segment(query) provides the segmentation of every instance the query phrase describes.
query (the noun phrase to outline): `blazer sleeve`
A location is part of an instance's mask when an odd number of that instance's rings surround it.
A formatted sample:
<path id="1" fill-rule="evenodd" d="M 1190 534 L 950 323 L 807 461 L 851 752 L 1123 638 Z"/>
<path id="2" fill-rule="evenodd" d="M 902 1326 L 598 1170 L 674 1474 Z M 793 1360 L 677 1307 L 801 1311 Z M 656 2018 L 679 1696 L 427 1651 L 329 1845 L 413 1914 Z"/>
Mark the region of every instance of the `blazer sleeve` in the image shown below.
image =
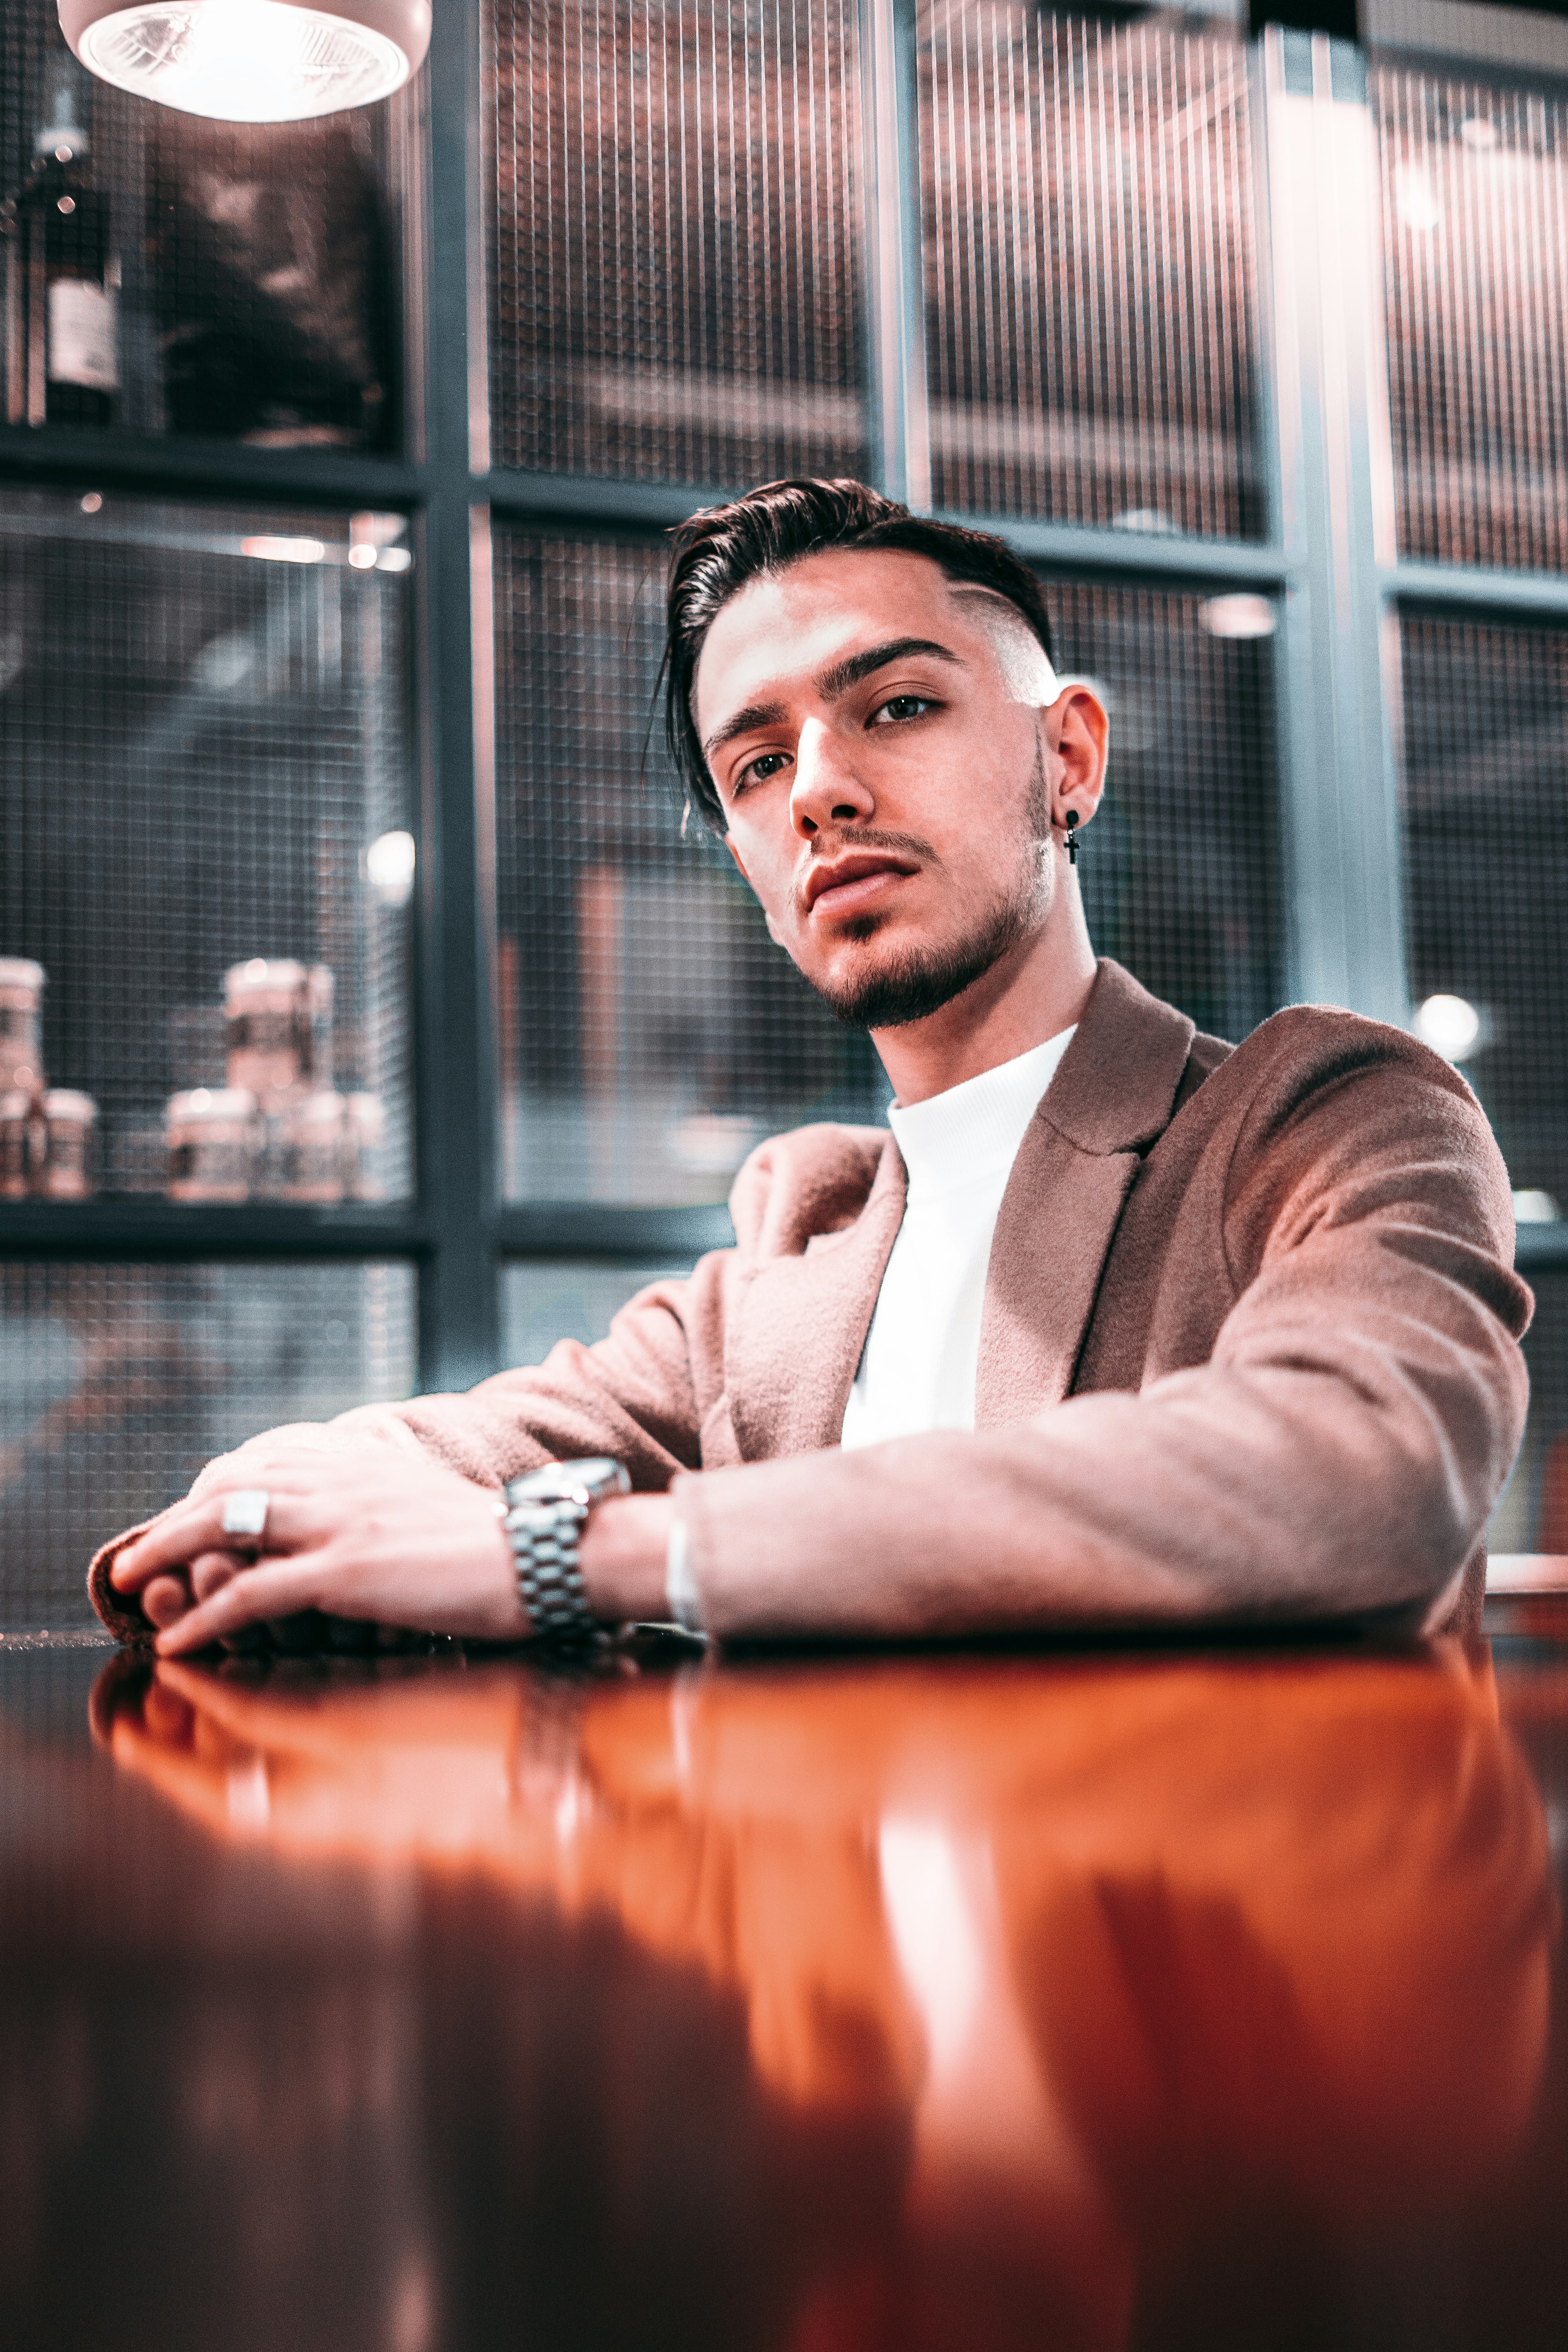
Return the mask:
<path id="1" fill-rule="evenodd" d="M 1222 1268 L 1219 1328 L 1207 1360 L 1154 1378 L 1141 1390 L 1083 1393 L 999 1431 L 931 1433 L 857 1452 L 770 1462 L 676 1481 L 694 1570 L 713 1630 L 731 1636 L 931 1635 L 1058 1625 L 1298 1619 L 1435 1601 L 1457 1585 L 1519 1447 L 1529 1389 L 1520 1348 L 1532 1301 L 1511 1268 L 1513 1225 L 1507 1174 L 1480 1108 L 1455 1074 L 1410 1041 L 1363 1023 L 1357 1032 L 1389 1042 L 1359 1056 L 1306 1055 L 1243 1098 L 1224 1144 L 1202 1261 Z"/>
<path id="2" fill-rule="evenodd" d="M 610 1454 L 626 1462 L 637 1489 L 664 1490 L 676 1472 L 695 1467 L 700 1460 L 702 1417 L 721 1386 L 722 1297 L 733 1253 L 721 1252 L 702 1260 L 689 1279 L 659 1281 L 639 1292 L 614 1319 L 608 1338 L 592 1346 L 563 1340 L 539 1367 L 503 1372 L 460 1394 L 424 1396 L 405 1403 L 358 1407 L 327 1423 L 289 1424 L 260 1433 L 235 1454 L 209 1463 L 194 1482 L 193 1493 L 218 1475 L 231 1476 L 237 1458 L 280 1444 L 329 1452 L 378 1445 L 424 1451 L 475 1483 L 496 1487 L 549 1461 L 597 1454 Z M 139 1605 L 127 1609 L 108 1580 L 117 1553 L 144 1529 L 145 1524 L 122 1530 L 101 1547 L 89 1566 L 87 1589 L 100 1618 L 120 1640 L 151 1638 Z"/>

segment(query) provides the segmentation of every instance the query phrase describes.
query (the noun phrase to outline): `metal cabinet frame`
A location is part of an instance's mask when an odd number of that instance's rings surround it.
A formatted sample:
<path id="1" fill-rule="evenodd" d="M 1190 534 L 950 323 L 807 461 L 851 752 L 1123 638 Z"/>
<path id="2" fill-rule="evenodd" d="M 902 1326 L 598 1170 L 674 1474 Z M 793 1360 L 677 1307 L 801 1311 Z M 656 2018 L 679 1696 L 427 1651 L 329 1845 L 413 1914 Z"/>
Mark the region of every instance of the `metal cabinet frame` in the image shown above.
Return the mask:
<path id="1" fill-rule="evenodd" d="M 663 485 L 496 470 L 489 466 L 481 172 L 480 0 L 446 0 L 437 11 L 425 95 L 428 131 L 409 358 L 416 372 L 410 446 L 402 458 L 271 450 L 51 429 L 0 428 L 0 478 L 188 497 L 401 509 L 413 523 L 419 858 L 414 1017 L 416 1196 L 384 1207 L 199 1206 L 132 1199 L 0 1204 L 0 1256 L 126 1261 L 384 1257 L 418 1265 L 421 1385 L 460 1388 L 494 1369 L 500 1351 L 500 1270 L 508 1260 L 568 1255 L 641 1265 L 693 1255 L 730 1237 L 725 1211 L 503 1202 L 499 1192 L 494 933 L 495 794 L 489 555 L 491 520 L 658 531 L 743 485 Z M 1048 576 L 1259 592 L 1277 599 L 1278 768 L 1288 917 L 1287 992 L 1405 1017 L 1394 735 L 1398 714 L 1397 635 L 1389 620 L 1405 604 L 1568 620 L 1568 577 L 1400 562 L 1394 551 L 1372 136 L 1362 54 L 1326 37 L 1269 29 L 1251 53 L 1262 356 L 1258 427 L 1269 483 L 1268 534 L 1254 543 L 968 516 L 954 519 L 996 530 Z M 928 508 L 915 0 L 861 0 L 868 392 L 877 478 L 892 493 Z M 1521 1262 L 1568 1266 L 1564 1227 L 1526 1228 Z M 1346 203 L 1335 178 L 1357 154 L 1373 213 Z"/>

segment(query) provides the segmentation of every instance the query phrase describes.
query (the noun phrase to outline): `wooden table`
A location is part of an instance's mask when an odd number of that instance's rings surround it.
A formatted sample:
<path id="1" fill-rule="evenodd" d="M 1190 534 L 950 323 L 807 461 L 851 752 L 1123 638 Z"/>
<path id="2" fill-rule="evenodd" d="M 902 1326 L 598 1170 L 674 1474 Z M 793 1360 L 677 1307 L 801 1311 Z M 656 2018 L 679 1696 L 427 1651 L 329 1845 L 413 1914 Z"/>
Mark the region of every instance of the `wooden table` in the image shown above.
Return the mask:
<path id="1" fill-rule="evenodd" d="M 591 1676 L 459 1657 L 148 1672 L 83 1642 L 0 1643 L 0 2343 L 74 2352 L 457 2352 L 457 2347 L 717 2347 L 723 2352 L 977 2352 L 1037 2347 L 1559 2347 L 1568 2309 L 1568 2048 L 1556 1911 L 1568 1818 L 1568 1600 L 1529 1596 L 1490 1603 L 1491 1649 L 1163 1648 L 693 1662 L 686 1650 L 609 1658 Z"/>

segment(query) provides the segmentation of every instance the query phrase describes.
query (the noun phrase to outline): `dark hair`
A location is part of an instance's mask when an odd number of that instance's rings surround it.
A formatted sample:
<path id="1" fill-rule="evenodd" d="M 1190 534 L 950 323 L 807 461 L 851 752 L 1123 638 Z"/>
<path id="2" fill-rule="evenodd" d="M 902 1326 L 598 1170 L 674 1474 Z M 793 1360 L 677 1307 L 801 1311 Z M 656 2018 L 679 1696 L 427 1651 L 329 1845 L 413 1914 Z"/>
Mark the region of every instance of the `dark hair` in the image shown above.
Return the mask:
<path id="1" fill-rule="evenodd" d="M 664 665 L 666 741 L 687 797 L 713 833 L 727 831 L 724 812 L 704 756 L 691 709 L 692 684 L 706 635 L 721 607 L 751 581 L 816 552 L 836 549 L 899 551 L 929 557 L 950 579 L 991 589 L 1016 608 L 1049 657 L 1053 649 L 1043 596 L 1037 574 L 1001 540 L 993 535 L 924 518 L 853 479 L 788 479 L 764 485 L 723 506 L 701 510 L 675 530 L 667 599 L 667 635 Z"/>

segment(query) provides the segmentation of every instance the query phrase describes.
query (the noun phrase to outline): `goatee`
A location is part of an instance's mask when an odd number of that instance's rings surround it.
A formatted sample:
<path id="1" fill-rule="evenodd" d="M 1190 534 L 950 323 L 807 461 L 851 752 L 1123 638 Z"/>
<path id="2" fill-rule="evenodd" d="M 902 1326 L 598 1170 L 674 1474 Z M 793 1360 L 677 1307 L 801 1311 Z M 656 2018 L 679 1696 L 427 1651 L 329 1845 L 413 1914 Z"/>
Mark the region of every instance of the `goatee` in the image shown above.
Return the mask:
<path id="1" fill-rule="evenodd" d="M 813 982 L 818 994 L 837 1021 L 873 1031 L 901 1026 L 921 1020 L 949 1003 L 985 974 L 1026 936 L 1036 919 L 1038 898 L 1037 866 L 1032 888 L 1019 890 L 995 909 L 984 929 L 947 947 L 925 951 L 909 948 L 841 989 Z M 867 918 L 862 925 L 845 926 L 849 937 L 871 938 L 879 925 L 876 918 Z"/>

